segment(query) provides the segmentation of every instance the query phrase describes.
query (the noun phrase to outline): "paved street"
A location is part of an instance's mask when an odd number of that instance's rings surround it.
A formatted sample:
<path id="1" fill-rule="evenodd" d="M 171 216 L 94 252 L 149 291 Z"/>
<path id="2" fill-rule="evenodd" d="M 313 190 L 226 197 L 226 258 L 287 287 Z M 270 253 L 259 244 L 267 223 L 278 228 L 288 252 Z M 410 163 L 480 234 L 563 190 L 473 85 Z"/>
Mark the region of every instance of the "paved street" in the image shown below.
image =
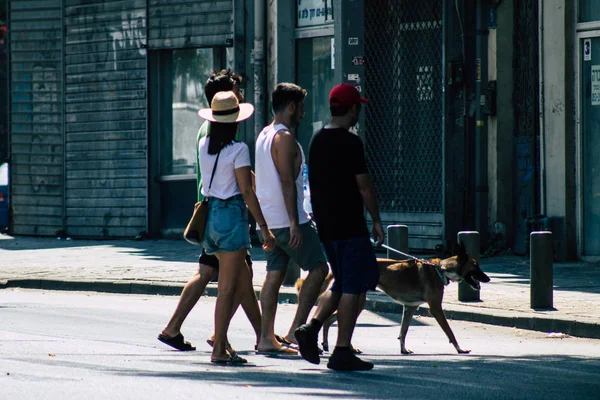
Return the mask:
<path id="1" fill-rule="evenodd" d="M 89 290 L 120 293 L 179 294 L 183 285 L 196 270 L 199 248 L 181 240 L 58 240 L 54 238 L 16 237 L 0 234 L 0 288 L 13 286 L 50 289 Z M 583 337 L 600 338 L 600 263 L 571 262 L 554 264 L 554 309 L 530 309 L 529 262 L 528 257 L 498 256 L 481 259 L 482 268 L 491 278 L 491 282 L 482 285 L 480 302 L 458 302 L 458 284 L 452 283 L 447 286 L 444 298 L 444 308 L 449 318 L 513 327 L 532 329 L 548 333 L 560 332 Z M 400 313 L 403 308 L 380 292 L 369 292 L 367 308 L 376 311 Z M 255 290 L 259 291 L 265 276 L 264 254 L 260 248 L 253 248 Z M 296 295 L 293 287 L 283 287 L 280 299 L 296 302 Z M 216 295 L 216 284 L 210 284 L 206 292 L 210 295 Z M 424 304 L 418 312 L 426 316 L 429 312 Z"/>
<path id="2" fill-rule="evenodd" d="M 211 335 L 214 297 L 203 298 L 184 326 L 184 335 L 198 347 L 198 351 L 183 353 L 172 350 L 155 339 L 176 304 L 176 296 L 124 295 L 15 289 L 0 290 L 0 382 L 3 399 L 156 399 L 179 398 L 224 399 L 298 399 L 303 398 L 428 399 L 442 396 L 446 399 L 596 399 L 600 383 L 600 341 L 591 339 L 549 337 L 543 333 L 451 320 L 451 325 L 461 345 L 472 350 L 471 355 L 457 355 L 433 319 L 426 317 L 417 317 L 409 332 L 407 344 L 416 354 L 409 356 L 400 356 L 397 338 L 399 315 L 365 312 L 361 317 L 355 335 L 354 344 L 365 351 L 364 358 L 375 362 L 374 371 L 355 373 L 336 373 L 325 368 L 327 354 L 319 366 L 309 364 L 297 357 L 275 358 L 258 355 L 251 351 L 254 341 L 250 326 L 242 312 L 235 316 L 230 329 L 230 340 L 249 361 L 248 365 L 233 367 L 217 366 L 209 362 L 210 348 L 203 341 Z M 284 331 L 292 318 L 295 305 L 281 304 L 275 326 L 279 332 Z"/>

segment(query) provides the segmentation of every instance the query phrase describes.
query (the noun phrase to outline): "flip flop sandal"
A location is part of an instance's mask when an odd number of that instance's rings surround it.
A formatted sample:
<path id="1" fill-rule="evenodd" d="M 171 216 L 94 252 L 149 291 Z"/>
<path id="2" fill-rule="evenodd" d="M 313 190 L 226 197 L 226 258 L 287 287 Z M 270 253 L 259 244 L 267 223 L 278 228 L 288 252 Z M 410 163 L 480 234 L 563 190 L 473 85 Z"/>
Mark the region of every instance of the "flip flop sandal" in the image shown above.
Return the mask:
<path id="1" fill-rule="evenodd" d="M 226 364 L 232 365 L 236 365 L 243 364 L 248 362 L 246 359 L 241 357 L 235 353 L 232 355 L 230 355 L 229 359 L 224 360 L 216 359 L 215 360 L 211 359 L 211 363 L 213 363 L 221 365 L 228 365 Z"/>
<path id="2" fill-rule="evenodd" d="M 294 356 L 298 354 L 298 352 L 294 349 L 289 348 L 289 347 L 284 346 L 278 349 L 268 350 L 261 351 L 257 350 L 256 349 L 256 354 L 275 356 Z"/>
<path id="3" fill-rule="evenodd" d="M 214 341 L 211 339 L 207 339 L 206 341 L 208 345 L 212 348 L 214 345 Z M 230 351 L 229 352 L 233 351 L 235 353 L 232 348 L 229 342 L 228 344 L 227 342 L 226 347 L 226 351 Z"/>
<path id="4" fill-rule="evenodd" d="M 279 335 L 275 335 L 276 340 L 282 345 L 290 348 L 297 349 L 298 345 L 289 341 L 290 340 L 285 339 L 285 337 Z"/>
<path id="5" fill-rule="evenodd" d="M 243 364 L 248 362 L 247 359 L 244 358 L 240 356 L 236 353 L 232 353 L 230 357 L 230 363 L 233 364 Z"/>
<path id="6" fill-rule="evenodd" d="M 178 350 L 183 351 L 192 351 L 196 350 L 196 347 L 192 346 L 190 342 L 184 340 L 184 336 L 180 333 L 173 337 L 168 337 L 167 335 L 161 334 L 158 335 L 157 339 L 163 343 L 168 345 Z"/>

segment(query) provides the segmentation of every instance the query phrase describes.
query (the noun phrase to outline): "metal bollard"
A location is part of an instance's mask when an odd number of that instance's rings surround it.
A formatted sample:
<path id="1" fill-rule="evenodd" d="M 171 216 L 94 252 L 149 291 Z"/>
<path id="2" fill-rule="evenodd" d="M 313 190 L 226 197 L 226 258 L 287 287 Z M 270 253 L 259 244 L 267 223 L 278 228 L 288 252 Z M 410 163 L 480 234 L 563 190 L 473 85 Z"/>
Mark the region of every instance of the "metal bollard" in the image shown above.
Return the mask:
<path id="1" fill-rule="evenodd" d="M 409 250 L 408 245 L 408 227 L 405 225 L 391 225 L 387 227 L 387 236 L 388 246 L 394 249 L 396 249 L 405 253 L 408 253 Z M 408 258 L 388 249 L 387 252 L 387 258 L 398 260 L 405 260 Z"/>
<path id="2" fill-rule="evenodd" d="M 553 309 L 553 253 L 552 232 L 548 231 L 538 231 L 530 233 L 530 308 Z"/>
<path id="3" fill-rule="evenodd" d="M 457 243 L 464 243 L 468 255 L 473 258 L 478 262 L 480 258 L 480 241 L 479 232 L 475 231 L 460 231 L 457 236 Z M 480 291 L 472 288 L 471 286 L 464 282 L 459 282 L 458 289 L 458 301 L 480 301 Z"/>
<path id="4" fill-rule="evenodd" d="M 291 260 L 290 260 L 287 268 L 286 275 L 284 279 L 283 284 L 285 286 L 294 286 L 296 281 L 300 276 L 300 269 L 299 265 L 298 265 Z"/>

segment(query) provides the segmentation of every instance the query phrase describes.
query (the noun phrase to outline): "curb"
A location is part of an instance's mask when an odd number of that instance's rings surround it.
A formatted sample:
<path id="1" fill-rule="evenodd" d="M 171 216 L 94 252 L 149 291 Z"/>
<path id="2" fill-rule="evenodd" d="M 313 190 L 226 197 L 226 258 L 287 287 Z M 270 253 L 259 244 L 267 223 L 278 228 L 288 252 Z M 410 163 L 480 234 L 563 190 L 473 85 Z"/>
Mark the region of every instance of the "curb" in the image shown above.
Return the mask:
<path id="1" fill-rule="evenodd" d="M 145 282 L 92 281 L 69 281 L 50 279 L 11 279 L 0 281 L 0 289 L 13 288 L 18 288 L 44 290 L 77 291 L 85 291 L 118 294 L 131 294 L 162 295 L 179 296 L 185 284 L 176 284 Z M 278 298 L 278 303 L 285 303 L 296 304 L 298 299 L 296 293 L 288 290 L 284 287 L 280 292 Z M 217 283 L 210 282 L 207 286 L 203 295 L 211 297 L 217 297 Z M 260 288 L 255 289 L 255 295 L 260 296 Z"/>
<path id="2" fill-rule="evenodd" d="M 543 315 L 531 314 L 520 315 L 513 312 L 485 309 L 488 312 L 478 312 L 482 308 L 473 308 L 478 311 L 468 310 L 460 310 L 450 305 L 445 305 L 444 311 L 448 319 L 481 323 L 492 325 L 543 332 L 560 332 L 572 336 L 584 338 L 600 339 L 600 324 L 590 322 L 562 319 Z M 44 290 L 87 291 L 120 294 L 135 294 L 179 296 L 184 284 L 175 284 L 140 282 L 88 281 L 68 281 L 48 279 L 12 279 L 0 282 L 0 289 L 11 288 L 20 288 Z M 374 293 L 367 295 L 365 306 L 368 311 L 402 314 L 403 306 L 388 298 L 383 294 Z M 297 304 L 298 300 L 297 295 L 293 289 L 284 287 L 280 292 L 278 298 L 279 303 Z M 217 283 L 209 283 L 204 292 L 204 296 L 217 297 Z M 430 316 L 428 306 L 424 304 L 417 309 L 415 315 Z M 255 288 L 256 295 L 260 296 L 260 289 Z"/>

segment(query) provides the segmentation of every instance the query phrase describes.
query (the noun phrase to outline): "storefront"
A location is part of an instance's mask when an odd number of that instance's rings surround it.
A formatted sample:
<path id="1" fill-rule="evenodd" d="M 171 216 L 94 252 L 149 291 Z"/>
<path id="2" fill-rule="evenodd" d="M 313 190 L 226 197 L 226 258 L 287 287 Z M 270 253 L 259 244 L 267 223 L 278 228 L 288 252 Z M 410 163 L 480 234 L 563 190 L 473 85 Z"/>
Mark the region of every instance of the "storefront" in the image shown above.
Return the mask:
<path id="1" fill-rule="evenodd" d="M 378 195 L 380 211 L 385 225 L 398 224 L 409 224 L 409 246 L 418 249 L 432 249 L 444 242 L 443 189 L 443 87 L 443 0 L 427 0 L 422 8 L 423 2 L 407 1 L 400 4 L 390 0 L 371 3 L 322 0 L 302 0 L 297 2 L 295 24 L 296 82 L 308 90 L 305 108 L 305 116 L 298 130 L 298 139 L 306 154 L 313 133 L 329 122 L 330 116 L 328 102 L 328 95 L 332 87 L 340 83 L 350 83 L 372 100 L 363 113 L 356 131 L 363 139 L 367 158 Z"/>
<path id="2" fill-rule="evenodd" d="M 52 0 L 40 2 L 13 0 L 8 3 L 10 135 L 12 233 L 27 235 L 63 235 L 77 237 L 134 237 L 147 233 L 151 235 L 167 234 L 172 230 L 182 232 L 196 200 L 195 175 L 195 139 L 201 122 L 196 110 L 206 105 L 203 88 L 210 71 L 224 68 L 245 65 L 245 21 L 246 5 L 244 0 L 197 1 L 163 0 L 117 2 Z"/>

